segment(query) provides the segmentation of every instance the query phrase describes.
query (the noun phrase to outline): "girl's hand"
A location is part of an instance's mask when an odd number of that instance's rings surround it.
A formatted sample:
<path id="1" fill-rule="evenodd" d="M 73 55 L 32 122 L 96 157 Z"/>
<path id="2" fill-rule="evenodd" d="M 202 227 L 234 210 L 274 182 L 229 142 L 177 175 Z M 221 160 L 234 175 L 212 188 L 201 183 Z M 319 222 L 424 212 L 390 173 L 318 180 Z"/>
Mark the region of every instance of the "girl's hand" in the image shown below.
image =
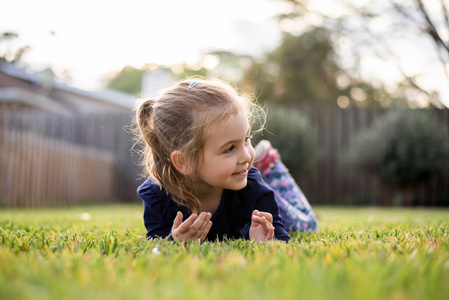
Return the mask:
<path id="1" fill-rule="evenodd" d="M 272 224 L 273 218 L 270 213 L 262 212 L 257 211 L 259 210 L 254 210 L 252 214 L 252 219 L 251 226 L 249 231 L 249 235 L 250 239 L 253 238 L 257 242 L 272 240 L 274 237 L 274 228 Z"/>
<path id="2" fill-rule="evenodd" d="M 210 219 L 212 215 L 211 213 L 202 212 L 199 216 L 197 214 L 193 214 L 182 223 L 183 217 L 183 213 L 178 211 L 177 216 L 175 217 L 172 229 L 172 235 L 175 240 L 179 242 L 196 241 L 204 242 L 205 239 L 212 225 Z"/>

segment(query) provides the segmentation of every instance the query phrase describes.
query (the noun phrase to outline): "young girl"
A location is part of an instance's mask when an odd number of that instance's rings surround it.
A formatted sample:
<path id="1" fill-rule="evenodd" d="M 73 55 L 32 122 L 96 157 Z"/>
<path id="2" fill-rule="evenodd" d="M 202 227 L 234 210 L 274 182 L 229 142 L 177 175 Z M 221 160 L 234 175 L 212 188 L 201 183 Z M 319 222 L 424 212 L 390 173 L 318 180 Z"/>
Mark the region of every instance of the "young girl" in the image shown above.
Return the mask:
<path id="1" fill-rule="evenodd" d="M 266 175 L 266 180 L 278 189 L 275 193 L 263 180 L 260 172 L 254 167 L 255 151 L 251 144 L 251 128 L 256 118 L 263 110 L 249 98 L 237 94 L 231 86 L 218 81 L 199 81 L 185 80 L 165 91 L 159 99 L 144 101 L 137 110 L 136 119 L 141 138 L 144 142 L 144 164 L 149 175 L 148 179 L 138 188 L 138 193 L 144 202 L 144 220 L 148 238 L 167 237 L 180 242 L 231 239 L 242 238 L 253 239 L 257 242 L 277 239 L 287 241 L 291 239 L 286 230 L 316 230 L 316 221 L 309 204 L 283 166 L 274 150 L 266 142 L 261 145 L 258 165 Z"/>

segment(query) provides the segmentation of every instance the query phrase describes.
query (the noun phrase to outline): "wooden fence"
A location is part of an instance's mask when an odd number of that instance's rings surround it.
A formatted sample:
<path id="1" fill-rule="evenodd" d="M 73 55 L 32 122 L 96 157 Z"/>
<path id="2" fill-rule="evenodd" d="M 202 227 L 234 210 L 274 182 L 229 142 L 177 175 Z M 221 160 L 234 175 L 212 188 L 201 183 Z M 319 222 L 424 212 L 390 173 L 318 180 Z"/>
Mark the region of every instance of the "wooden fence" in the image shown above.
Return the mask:
<path id="1" fill-rule="evenodd" d="M 342 155 L 348 147 L 351 140 L 358 131 L 369 126 L 380 116 L 387 111 L 383 109 L 371 108 L 366 109 L 358 108 L 343 109 L 331 108 L 308 107 L 303 111 L 309 118 L 312 124 L 318 131 L 318 142 L 323 152 L 322 158 L 313 171 L 298 179 L 299 185 L 312 203 L 325 204 L 355 204 L 388 205 L 392 204 L 401 205 L 401 192 L 394 189 L 381 185 L 377 178 L 371 174 L 355 171 L 343 162 Z M 449 169 L 442 174 L 419 188 L 416 197 L 414 204 L 430 206 L 441 205 L 449 205 Z M 449 109 L 435 109 L 431 112 L 442 122 L 444 130 L 448 131 L 449 119 Z"/>
<path id="2" fill-rule="evenodd" d="M 12 114 L 3 112 L 0 116 L 0 205 L 13 207 L 20 206 L 34 207 L 60 205 L 77 204 L 84 202 L 108 202 L 120 200 L 132 200 L 136 198 L 135 191 L 138 184 L 137 177 L 137 167 L 130 154 L 129 150 L 132 144 L 130 136 L 125 132 L 124 127 L 130 120 L 130 113 L 109 115 L 69 116 L 29 113 Z"/>
<path id="3" fill-rule="evenodd" d="M 67 116 L 31 113 L 12 113 L 0 112 L 0 206 L 22 206 L 33 207 L 75 204 L 86 202 L 139 201 L 135 189 L 144 180 L 139 178 L 138 157 L 129 153 L 133 143 L 130 135 L 125 129 L 131 119 L 131 113 L 83 116 Z M 369 204 L 374 205 L 397 201 L 397 193 L 380 185 L 374 176 L 352 170 L 341 161 L 340 156 L 347 148 L 352 138 L 359 130 L 372 124 L 384 111 L 379 109 L 332 109 L 317 107 L 303 109 L 318 130 L 318 141 L 323 151 L 322 158 L 313 171 L 297 179 L 300 186 L 312 204 Z M 449 205 L 449 173 L 447 171 L 419 189 L 416 205 Z M 433 110 L 436 117 L 440 119 L 447 131 L 449 120 L 449 110 Z M 383 200 L 396 197 L 395 201 Z"/>
<path id="4" fill-rule="evenodd" d="M 43 206 L 64 203 L 78 203 L 84 199 L 94 199 L 98 201 L 107 201 L 115 198 L 115 158 L 113 152 L 68 143 L 21 131 L 9 131 L 3 135 L 1 148 L 2 174 L 1 188 L 2 194 L 2 204 L 9 206 Z"/>

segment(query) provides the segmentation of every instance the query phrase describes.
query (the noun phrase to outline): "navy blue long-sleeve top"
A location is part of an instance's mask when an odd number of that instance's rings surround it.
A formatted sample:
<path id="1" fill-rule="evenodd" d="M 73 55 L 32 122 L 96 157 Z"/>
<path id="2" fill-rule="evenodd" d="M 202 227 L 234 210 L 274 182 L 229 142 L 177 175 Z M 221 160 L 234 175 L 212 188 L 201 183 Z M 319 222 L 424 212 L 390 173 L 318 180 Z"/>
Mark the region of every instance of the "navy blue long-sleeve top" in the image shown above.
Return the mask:
<path id="1" fill-rule="evenodd" d="M 281 218 L 278 205 L 275 199 L 275 194 L 266 184 L 262 179 L 259 171 L 253 167 L 248 174 L 247 186 L 238 191 L 224 189 L 221 201 L 218 208 L 211 218 L 212 226 L 206 238 L 207 240 L 212 241 L 217 239 L 221 240 L 225 237 L 232 239 L 244 238 L 249 239 L 249 231 L 251 220 L 252 212 L 256 209 L 262 212 L 267 212 L 272 214 L 273 218 L 273 226 L 275 227 L 274 238 L 280 240 L 289 241 L 290 237 L 287 232 Z M 147 238 L 154 238 L 160 237 L 164 238 L 170 235 L 174 220 L 178 211 L 183 213 L 184 221 L 190 214 L 186 207 L 180 206 L 173 201 L 170 195 L 149 177 L 137 190 L 138 195 L 143 199 L 144 205 L 144 224 L 147 230 Z"/>

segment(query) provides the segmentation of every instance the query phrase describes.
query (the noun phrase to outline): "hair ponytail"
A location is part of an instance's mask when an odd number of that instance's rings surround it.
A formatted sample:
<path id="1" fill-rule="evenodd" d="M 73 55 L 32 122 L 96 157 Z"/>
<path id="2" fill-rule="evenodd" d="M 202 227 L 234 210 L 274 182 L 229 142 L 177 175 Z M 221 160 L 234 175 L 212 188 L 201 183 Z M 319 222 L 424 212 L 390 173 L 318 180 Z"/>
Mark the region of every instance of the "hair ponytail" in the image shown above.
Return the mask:
<path id="1" fill-rule="evenodd" d="M 190 180 L 176 169 L 169 158 L 171 153 L 170 150 L 163 146 L 160 139 L 165 136 L 154 127 L 154 116 L 156 101 L 152 99 L 142 101 L 136 112 L 135 119 L 139 132 L 140 140 L 145 143 L 144 149 L 142 151 L 142 164 L 147 174 L 151 175 L 153 179 L 157 180 L 172 196 L 174 201 L 180 205 L 187 207 L 192 212 L 200 212 L 200 202 L 189 190 L 187 186 Z"/>
<path id="2" fill-rule="evenodd" d="M 149 100 L 145 100 L 139 107 L 136 114 L 136 122 L 141 134 L 141 136 L 148 145 L 152 145 L 151 138 L 154 132 L 153 115 L 154 110 L 153 106 L 155 101 L 151 99 Z"/>
<path id="3" fill-rule="evenodd" d="M 157 143 L 157 139 L 154 127 L 154 106 L 155 102 L 153 99 L 149 99 L 142 102 L 139 106 L 136 112 L 135 119 L 136 126 L 139 133 L 137 142 L 141 142 L 144 149 L 140 151 L 142 156 L 142 164 L 144 167 L 146 173 L 151 173 L 152 161 L 151 157 L 153 152 L 152 150 L 158 142 Z"/>

